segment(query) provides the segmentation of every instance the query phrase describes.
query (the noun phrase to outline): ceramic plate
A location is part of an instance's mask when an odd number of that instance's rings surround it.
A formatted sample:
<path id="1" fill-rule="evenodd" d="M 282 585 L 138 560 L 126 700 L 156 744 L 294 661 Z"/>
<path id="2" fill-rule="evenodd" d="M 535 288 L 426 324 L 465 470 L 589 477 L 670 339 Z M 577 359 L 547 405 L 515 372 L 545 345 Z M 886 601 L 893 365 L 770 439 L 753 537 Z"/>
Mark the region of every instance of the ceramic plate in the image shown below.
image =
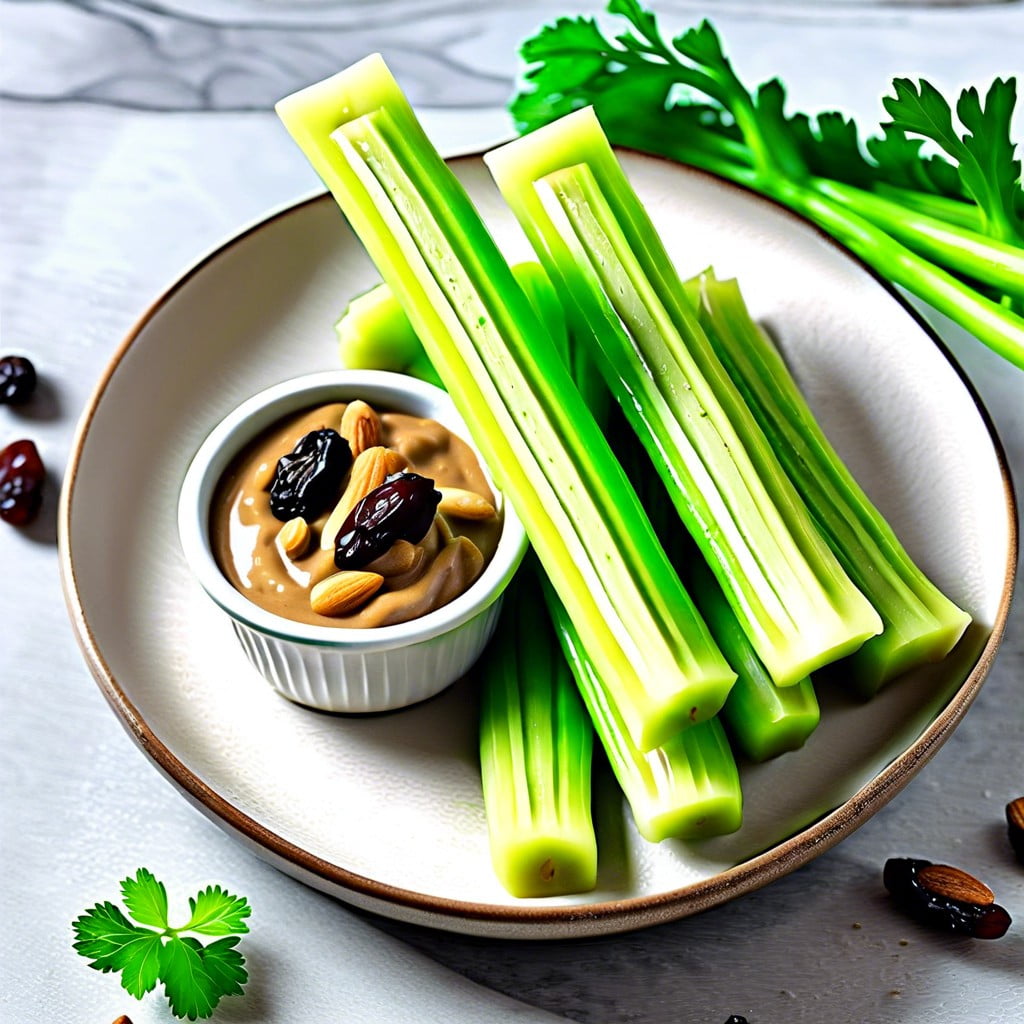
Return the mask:
<path id="1" fill-rule="evenodd" d="M 746 819 L 739 833 L 711 841 L 648 843 L 638 836 L 611 781 L 599 771 L 594 802 L 601 852 L 598 888 L 587 895 L 519 902 L 506 894 L 492 875 L 475 755 L 475 694 L 465 681 L 416 709 L 370 718 L 314 713 L 278 697 L 250 667 L 222 615 L 209 602 L 184 566 L 174 524 L 177 492 L 190 457 L 217 421 L 245 397 L 288 377 L 337 365 L 333 323 L 349 298 L 375 283 L 375 273 L 331 200 L 320 195 L 271 215 L 210 254 L 155 303 L 128 337 L 95 392 L 77 434 L 61 508 L 62 567 L 71 614 L 90 666 L 111 705 L 147 756 L 208 816 L 284 871 L 351 903 L 399 919 L 472 934 L 529 938 L 575 937 L 622 931 L 682 917 L 759 887 L 816 856 L 851 832 L 899 790 L 951 733 L 979 689 L 998 644 L 1008 607 L 1015 559 L 1015 508 L 1004 461 L 985 412 L 944 349 L 896 295 L 817 230 L 756 196 L 664 161 L 625 153 L 624 164 L 686 276 L 712 263 L 720 276 L 738 275 L 754 313 L 780 341 L 825 430 L 915 557 L 943 589 L 971 612 L 976 623 L 945 663 L 895 682 L 871 703 L 857 704 L 824 690 L 822 724 L 803 749 L 764 765 L 742 767 Z M 511 259 L 529 252 L 477 157 L 451 162 Z"/>

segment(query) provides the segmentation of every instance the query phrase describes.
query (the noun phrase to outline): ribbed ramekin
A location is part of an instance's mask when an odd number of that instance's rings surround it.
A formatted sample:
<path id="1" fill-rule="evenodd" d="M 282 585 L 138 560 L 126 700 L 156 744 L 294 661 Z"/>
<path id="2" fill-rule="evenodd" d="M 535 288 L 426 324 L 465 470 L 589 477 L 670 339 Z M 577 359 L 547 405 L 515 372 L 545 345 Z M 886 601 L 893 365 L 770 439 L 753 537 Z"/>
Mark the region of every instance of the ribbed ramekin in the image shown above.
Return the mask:
<path id="1" fill-rule="evenodd" d="M 405 375 L 376 371 L 337 370 L 302 376 L 271 387 L 242 403 L 213 429 L 192 459 L 181 488 L 178 509 L 179 536 L 187 563 L 209 597 L 230 617 L 236 635 L 251 664 L 279 693 L 295 702 L 325 711 L 361 713 L 391 710 L 418 703 L 442 691 L 467 671 L 478 658 L 494 630 L 503 593 L 525 553 L 527 542 L 520 520 L 495 488 L 504 519 L 496 551 L 477 582 L 448 605 L 408 622 L 366 630 L 299 623 L 269 612 L 252 602 L 228 581 L 214 559 L 210 541 L 210 508 L 217 483 L 233 457 L 259 433 L 289 413 L 327 402 L 362 399 L 377 408 L 435 419 L 473 447 L 468 431 L 445 391 Z"/>

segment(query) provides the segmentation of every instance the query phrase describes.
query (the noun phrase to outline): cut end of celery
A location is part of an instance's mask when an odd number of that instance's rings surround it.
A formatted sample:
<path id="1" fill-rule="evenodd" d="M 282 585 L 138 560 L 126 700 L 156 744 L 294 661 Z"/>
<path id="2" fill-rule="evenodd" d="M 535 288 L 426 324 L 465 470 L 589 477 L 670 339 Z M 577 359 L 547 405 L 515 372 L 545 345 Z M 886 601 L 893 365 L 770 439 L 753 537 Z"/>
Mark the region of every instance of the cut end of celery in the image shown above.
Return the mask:
<path id="1" fill-rule="evenodd" d="M 736 674 L 726 666 L 725 671 L 708 673 L 698 680 L 692 681 L 682 693 L 674 694 L 655 708 L 651 708 L 641 721 L 629 724 L 631 733 L 638 748 L 643 751 L 650 751 L 670 741 L 680 732 L 713 719 L 722 708 L 736 680 Z"/>
<path id="2" fill-rule="evenodd" d="M 943 660 L 957 644 L 971 621 L 971 617 L 950 603 L 949 610 L 933 631 L 921 632 L 897 642 L 886 642 L 886 633 L 867 642 L 855 653 L 834 667 L 837 675 L 845 680 L 853 691 L 865 699 L 873 696 L 889 683 L 906 673 L 923 665 Z"/>
<path id="3" fill-rule="evenodd" d="M 761 762 L 801 748 L 820 722 L 820 709 L 809 678 L 794 687 L 778 691 L 781 698 L 776 707 L 759 709 L 759 713 L 753 713 L 750 708 L 737 703 L 733 706 L 728 700 L 722 714 L 727 730 L 738 748 L 750 761 Z"/>
<path id="4" fill-rule="evenodd" d="M 809 640 L 806 644 L 801 643 L 802 650 L 790 650 L 782 657 L 774 658 L 771 651 L 759 651 L 766 669 L 777 686 L 785 688 L 795 686 L 808 676 L 835 662 L 849 657 L 862 648 L 865 642 L 880 634 L 882 629 L 881 620 L 869 605 L 870 616 L 858 632 L 838 638 Z"/>
<path id="5" fill-rule="evenodd" d="M 652 842 L 659 842 L 669 839 L 700 840 L 733 833 L 742 826 L 742 803 L 733 792 L 708 794 L 686 805 L 662 810 L 653 810 L 649 817 L 633 808 L 634 817 L 638 830 L 645 839 Z"/>
<path id="6" fill-rule="evenodd" d="M 538 898 L 586 892 L 595 888 L 597 879 L 597 851 L 595 842 L 573 837 L 553 835 L 542 836 L 532 835 L 491 837 L 492 861 L 496 875 L 505 889 L 515 898 Z"/>
<path id="7" fill-rule="evenodd" d="M 631 772 L 629 777 L 620 779 L 641 835 L 654 843 L 667 838 L 700 839 L 731 833 L 739 829 L 742 823 L 742 794 L 738 769 L 721 721 L 717 717 L 677 736 L 662 748 L 646 755 L 646 768 L 638 774 Z"/>

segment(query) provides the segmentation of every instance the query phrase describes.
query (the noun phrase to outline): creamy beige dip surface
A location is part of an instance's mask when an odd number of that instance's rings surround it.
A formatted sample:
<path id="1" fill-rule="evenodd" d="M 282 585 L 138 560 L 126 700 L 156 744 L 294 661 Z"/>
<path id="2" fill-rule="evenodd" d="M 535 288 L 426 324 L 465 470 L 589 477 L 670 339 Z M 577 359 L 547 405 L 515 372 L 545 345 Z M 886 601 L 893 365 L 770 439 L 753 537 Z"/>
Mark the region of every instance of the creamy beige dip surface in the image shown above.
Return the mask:
<path id="1" fill-rule="evenodd" d="M 408 621 L 445 605 L 474 583 L 495 551 L 501 531 L 500 513 L 485 519 L 467 519 L 451 513 L 438 514 L 426 535 L 414 545 L 422 554 L 405 545 L 401 554 L 415 563 L 411 569 L 395 573 L 399 541 L 389 562 L 386 556 L 363 568 L 384 575 L 378 591 L 357 609 L 342 614 L 322 615 L 312 610 L 309 599 L 315 584 L 336 573 L 333 543 L 323 549 L 319 541 L 332 508 L 309 523 L 311 536 L 308 549 L 299 557 L 287 557 L 278 536 L 284 524 L 270 512 L 270 487 L 279 457 L 292 451 L 299 440 L 311 431 L 328 427 L 339 431 L 346 403 L 333 403 L 291 415 L 262 434 L 232 461 L 217 487 L 211 509 L 211 541 L 217 562 L 231 583 L 257 605 L 298 622 L 344 627 L 368 628 Z M 379 444 L 399 454 L 408 464 L 406 470 L 433 480 L 436 488 L 457 488 L 483 497 L 494 507 L 495 497 L 471 448 L 437 421 L 392 412 L 379 413 Z M 351 471 L 342 483 L 342 491 L 349 482 Z"/>

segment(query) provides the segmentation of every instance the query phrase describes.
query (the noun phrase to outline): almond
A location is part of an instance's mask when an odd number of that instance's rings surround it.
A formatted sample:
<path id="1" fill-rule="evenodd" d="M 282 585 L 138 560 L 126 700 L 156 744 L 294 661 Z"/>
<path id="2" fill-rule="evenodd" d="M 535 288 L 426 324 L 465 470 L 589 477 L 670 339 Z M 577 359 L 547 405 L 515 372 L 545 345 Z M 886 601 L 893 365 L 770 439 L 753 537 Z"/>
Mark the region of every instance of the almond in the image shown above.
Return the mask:
<path id="1" fill-rule="evenodd" d="M 367 571 L 377 572 L 386 577 L 397 576 L 408 572 L 413 569 L 424 556 L 424 549 L 403 539 L 398 539 L 385 553 L 369 563 L 366 567 Z"/>
<path id="2" fill-rule="evenodd" d="M 300 515 L 284 523 L 278 532 L 276 540 L 283 554 L 293 561 L 302 557 L 308 550 L 311 538 L 311 533 L 308 523 Z"/>
<path id="3" fill-rule="evenodd" d="M 402 457 L 382 446 L 374 446 L 364 450 L 355 459 L 351 468 L 348 483 L 342 496 L 327 520 L 322 531 L 320 544 L 322 549 L 333 549 L 339 531 L 351 511 L 360 500 L 384 482 L 386 477 L 399 469 L 392 468 Z"/>
<path id="4" fill-rule="evenodd" d="M 334 574 L 316 584 L 310 592 L 310 606 L 315 613 L 327 616 L 339 616 L 355 610 L 368 601 L 380 588 L 384 580 L 380 574 L 366 571 L 346 570 Z"/>
<path id="5" fill-rule="evenodd" d="M 380 446 L 382 435 L 382 426 L 378 415 L 369 404 L 361 400 L 355 400 L 348 403 L 342 416 L 339 432 L 349 443 L 353 458 L 368 449 Z"/>
<path id="6" fill-rule="evenodd" d="M 987 906 L 994 902 L 994 894 L 988 886 L 963 870 L 946 865 L 932 864 L 920 869 L 917 875 L 918 882 L 930 892 L 938 896 L 977 906 Z"/>
<path id="7" fill-rule="evenodd" d="M 441 497 L 437 510 L 450 517 L 471 520 L 486 520 L 494 518 L 497 513 L 494 505 L 480 494 L 466 489 L 451 487 L 438 487 Z"/>
<path id="8" fill-rule="evenodd" d="M 1016 827 L 1017 829 L 1024 830 L 1024 795 L 1013 800 L 1006 805 L 1006 816 L 1008 824 Z"/>

